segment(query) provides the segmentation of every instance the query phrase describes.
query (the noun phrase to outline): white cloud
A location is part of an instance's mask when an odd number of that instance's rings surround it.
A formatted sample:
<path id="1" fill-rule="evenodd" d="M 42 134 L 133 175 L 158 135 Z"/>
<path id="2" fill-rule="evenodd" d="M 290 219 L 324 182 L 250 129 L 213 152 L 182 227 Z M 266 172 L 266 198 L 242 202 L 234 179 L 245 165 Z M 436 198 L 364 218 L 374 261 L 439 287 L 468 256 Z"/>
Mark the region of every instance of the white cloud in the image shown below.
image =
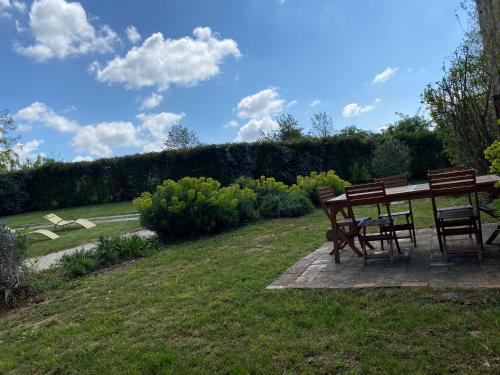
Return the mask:
<path id="1" fill-rule="evenodd" d="M 20 12 L 23 13 L 26 11 L 26 4 L 24 2 L 20 1 L 13 1 L 12 4 L 12 6 Z"/>
<path id="2" fill-rule="evenodd" d="M 342 114 L 345 117 L 351 117 L 360 115 L 362 113 L 370 111 L 374 109 L 374 106 L 369 105 L 367 106 L 362 106 L 357 103 L 350 103 L 343 107 Z"/>
<path id="3" fill-rule="evenodd" d="M 277 125 L 276 121 L 271 116 L 282 111 L 285 101 L 280 98 L 276 88 L 272 87 L 244 98 L 240 101 L 237 107 L 238 117 L 250 120 L 240 128 L 235 140 L 237 142 L 250 142 L 259 139 L 263 134 L 268 133 L 276 129 Z"/>
<path id="4" fill-rule="evenodd" d="M 141 110 L 148 109 L 152 109 L 156 107 L 161 104 L 164 98 L 161 94 L 153 92 L 149 97 L 142 99 L 140 108 Z"/>
<path id="5" fill-rule="evenodd" d="M 262 137 L 262 135 L 270 132 L 276 129 L 277 125 L 276 121 L 269 116 L 267 116 L 260 119 L 256 119 L 254 118 L 241 127 L 235 139 L 236 142 L 249 142 L 254 141 Z"/>
<path id="6" fill-rule="evenodd" d="M 16 18 L 15 22 L 15 26 L 18 33 L 22 33 L 22 32 L 26 31 L 26 30 Z"/>
<path id="7" fill-rule="evenodd" d="M 237 121 L 233 120 L 232 120 L 227 123 L 227 124 L 222 127 L 227 128 L 236 128 L 240 126 L 240 125 Z"/>
<path id="8" fill-rule="evenodd" d="M 321 101 L 317 99 L 313 100 L 309 105 L 312 107 L 316 107 L 320 105 L 321 103 Z"/>
<path id="9" fill-rule="evenodd" d="M 167 89 L 170 85 L 191 86 L 217 75 L 220 71 L 220 65 L 227 56 L 241 57 L 236 41 L 229 39 L 220 39 L 217 33 L 213 33 L 209 27 L 198 27 L 193 30 L 194 37 L 185 37 L 178 39 L 165 39 L 162 33 L 155 33 L 148 38 L 139 46 L 132 47 L 124 57 L 117 57 L 110 61 L 102 68 L 97 62 L 91 63 L 90 70 L 95 73 L 98 80 L 102 82 L 113 82 L 122 83 L 131 88 L 138 88 L 148 86 L 157 86 L 160 90 Z"/>
<path id="10" fill-rule="evenodd" d="M 136 117 L 142 124 L 136 125 L 127 121 L 106 121 L 91 125 L 82 125 L 59 114 L 43 103 L 36 102 L 18 111 L 13 117 L 19 121 L 24 121 L 30 125 L 21 124 L 24 126 L 30 126 L 37 123 L 55 129 L 60 132 L 69 132 L 74 134 L 71 143 L 76 152 L 88 154 L 85 159 L 77 158 L 81 160 L 86 160 L 90 157 L 108 157 L 113 155 L 115 149 L 131 147 L 142 147 L 144 151 L 157 151 L 163 148 L 166 137 L 166 130 L 171 126 L 179 122 L 185 116 L 184 112 L 179 114 L 166 112 L 147 114 L 141 113 Z M 74 108 L 69 107 L 70 111 Z"/>
<path id="11" fill-rule="evenodd" d="M 113 149 L 129 147 L 136 147 L 141 145 L 138 135 L 138 130 L 131 122 L 102 122 L 96 125 L 91 125 L 81 126 L 77 131 L 72 141 L 72 145 L 77 151 L 86 152 L 93 156 L 100 157 L 107 157 L 113 155 Z"/>
<path id="12" fill-rule="evenodd" d="M 73 162 L 91 161 L 95 160 L 93 158 L 89 156 L 85 156 L 77 155 L 73 160 Z"/>
<path id="13" fill-rule="evenodd" d="M 284 100 L 279 98 L 279 95 L 276 89 L 271 87 L 249 96 L 242 99 L 237 106 L 238 116 L 242 118 L 258 119 L 278 113 L 283 110 Z"/>
<path id="14" fill-rule="evenodd" d="M 29 15 L 29 25 L 35 39 L 35 43 L 28 46 L 15 45 L 16 51 L 40 61 L 44 61 L 53 58 L 63 59 L 69 56 L 82 55 L 94 52 L 102 53 L 112 51 L 114 45 L 118 38 L 115 32 L 109 26 L 103 26 L 97 30 L 89 23 L 86 12 L 79 2 L 67 2 L 63 0 L 35 0 L 32 5 Z"/>
<path id="15" fill-rule="evenodd" d="M 38 155 L 44 155 L 35 152 L 40 145 L 44 143 L 44 140 L 34 139 L 24 144 L 22 143 L 17 143 L 14 148 L 15 153 L 18 155 L 20 162 L 24 162 L 28 159 L 36 159 Z"/>
<path id="16" fill-rule="evenodd" d="M 377 104 L 381 102 L 383 100 L 381 98 L 377 98 L 374 100 L 374 104 Z"/>
<path id="17" fill-rule="evenodd" d="M 288 108 L 290 108 L 298 104 L 298 100 L 293 100 L 289 102 L 286 106 Z"/>
<path id="18" fill-rule="evenodd" d="M 56 130 L 60 132 L 72 132 L 76 131 L 78 127 L 77 123 L 58 114 L 43 103 L 39 102 L 35 102 L 28 106 L 18 111 L 13 117 L 17 120 L 26 121 L 30 123 L 40 122 L 45 126 Z"/>
<path id="19" fill-rule="evenodd" d="M 126 33 L 127 37 L 131 43 L 135 44 L 139 42 L 141 40 L 141 36 L 136 27 L 131 25 L 126 28 Z"/>
<path id="20" fill-rule="evenodd" d="M 388 66 L 385 70 L 380 73 L 376 74 L 374 78 L 373 79 L 372 84 L 382 83 L 385 82 L 393 75 L 399 70 L 399 67 L 392 68 Z"/>
<path id="21" fill-rule="evenodd" d="M 142 122 L 141 130 L 149 134 L 154 140 L 143 143 L 143 152 L 157 152 L 165 149 L 165 143 L 167 139 L 167 129 L 174 125 L 179 123 L 185 116 L 185 113 L 176 114 L 178 113 L 162 112 L 161 113 L 151 114 L 140 114 L 136 117 Z"/>

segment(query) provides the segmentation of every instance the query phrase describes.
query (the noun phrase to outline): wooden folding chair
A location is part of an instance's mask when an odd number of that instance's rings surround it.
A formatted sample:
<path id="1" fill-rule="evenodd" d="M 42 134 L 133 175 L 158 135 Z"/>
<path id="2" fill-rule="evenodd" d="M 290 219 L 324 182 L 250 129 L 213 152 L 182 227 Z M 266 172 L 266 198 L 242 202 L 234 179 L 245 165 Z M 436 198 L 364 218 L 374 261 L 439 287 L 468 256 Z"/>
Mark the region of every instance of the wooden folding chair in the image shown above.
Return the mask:
<path id="1" fill-rule="evenodd" d="M 452 172 L 459 171 L 467 170 L 471 169 L 462 165 L 456 165 L 458 166 L 453 166 L 449 167 L 441 168 L 430 170 L 428 170 L 428 175 L 429 175 Z M 473 207 L 471 194 L 467 194 L 467 196 L 469 203 L 468 205 L 461 205 L 453 207 L 439 207 L 438 210 L 439 211 L 460 210 L 463 209 L 472 209 Z"/>
<path id="2" fill-rule="evenodd" d="M 365 265 L 369 258 L 390 257 L 392 263 L 394 263 L 393 241 L 395 242 L 399 253 L 401 253 L 395 230 L 393 226 L 393 219 L 391 214 L 390 203 L 387 198 L 385 188 L 383 182 L 377 182 L 368 184 L 346 187 L 345 191 L 348 204 L 348 213 L 350 218 L 354 219 L 354 207 L 378 204 L 385 207 L 388 216 L 373 219 L 369 219 L 359 222 L 353 220 L 356 232 L 357 232 L 362 248 Z M 367 245 L 370 241 L 388 241 L 390 248 L 388 252 L 375 252 L 369 253 L 367 250 Z M 380 233 L 367 233 L 367 227 L 377 227 Z"/>
<path id="3" fill-rule="evenodd" d="M 336 221 L 338 229 L 337 232 L 337 238 L 339 238 L 339 248 L 342 249 L 349 245 L 352 249 L 356 249 L 354 242 L 354 240 L 357 234 L 353 229 L 353 222 L 345 210 L 340 210 L 343 217 L 340 221 Z M 330 221 L 338 219 L 334 218 L 327 203 L 328 200 L 336 197 L 335 191 L 329 186 L 323 186 L 315 189 L 316 196 L 320 204 Z M 326 233 L 326 237 L 327 241 L 333 241 L 333 235 L 330 228 Z M 356 217 L 355 221 L 362 221 L 371 218 L 367 217 Z M 346 231 L 341 227 L 352 227 Z"/>
<path id="4" fill-rule="evenodd" d="M 406 201 L 408 210 L 392 212 L 392 217 L 395 219 L 399 217 L 403 217 L 406 219 L 406 223 L 394 223 L 395 231 L 408 231 L 409 235 L 408 237 L 403 236 L 399 236 L 398 239 L 405 238 L 410 238 L 411 241 L 413 241 L 415 248 L 417 245 L 416 241 L 415 226 L 413 216 L 411 201 L 410 200 Z M 408 182 L 406 174 L 384 177 L 375 178 L 373 182 L 383 182 L 386 189 L 387 188 L 400 187 L 407 186 Z M 379 203 L 377 206 L 379 217 L 387 216 L 387 214 L 382 214 Z M 383 249 L 383 240 L 381 245 Z"/>
<path id="5" fill-rule="evenodd" d="M 475 171 L 472 169 L 466 169 L 437 173 L 433 173 L 428 175 L 434 217 L 440 250 L 444 253 L 445 260 L 448 260 L 448 255 L 458 253 L 477 253 L 480 261 L 482 257 L 482 236 L 478 194 L 477 188 Z M 437 199 L 444 197 L 455 196 L 466 195 L 471 197 L 470 205 L 454 207 L 450 207 L 440 210 L 437 205 Z M 447 237 L 461 235 L 468 234 L 470 237 L 475 236 L 475 246 L 464 248 L 449 248 L 447 241 Z M 471 201 L 474 196 L 474 203 Z"/>

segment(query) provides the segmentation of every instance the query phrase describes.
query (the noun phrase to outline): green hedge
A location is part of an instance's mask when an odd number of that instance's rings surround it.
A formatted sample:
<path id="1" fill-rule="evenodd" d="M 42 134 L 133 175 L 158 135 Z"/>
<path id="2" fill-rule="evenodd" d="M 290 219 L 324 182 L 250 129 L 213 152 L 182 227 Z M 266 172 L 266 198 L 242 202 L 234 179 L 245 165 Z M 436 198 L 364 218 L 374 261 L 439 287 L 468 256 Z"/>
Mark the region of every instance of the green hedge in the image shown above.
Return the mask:
<path id="1" fill-rule="evenodd" d="M 177 150 L 102 159 L 92 162 L 64 163 L 51 163 L 40 168 L 0 175 L 0 216 L 14 213 L 117 201 L 130 200 L 145 191 L 150 191 L 167 179 L 177 180 L 185 176 L 198 177 L 204 176 L 213 178 L 226 185 L 242 175 L 257 178 L 262 175 L 271 176 L 288 184 L 295 182 L 296 176 L 307 174 L 311 171 L 334 169 L 341 178 L 355 183 L 370 178 L 371 158 L 378 137 L 362 138 L 337 136 L 325 138 L 310 138 L 290 143 L 262 143 L 209 145 L 187 150 Z M 401 135 L 416 157 L 412 159 L 413 178 L 425 178 L 426 169 L 440 167 L 447 164 L 440 141 L 432 133 Z"/>

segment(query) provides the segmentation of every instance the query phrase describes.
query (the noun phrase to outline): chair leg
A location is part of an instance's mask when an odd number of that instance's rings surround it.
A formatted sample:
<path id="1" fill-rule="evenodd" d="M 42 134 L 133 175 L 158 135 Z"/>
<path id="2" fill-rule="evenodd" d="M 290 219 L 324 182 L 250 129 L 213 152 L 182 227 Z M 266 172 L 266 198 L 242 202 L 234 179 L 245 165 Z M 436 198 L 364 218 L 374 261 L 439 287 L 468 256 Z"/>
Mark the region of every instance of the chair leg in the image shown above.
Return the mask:
<path id="1" fill-rule="evenodd" d="M 380 240 L 381 246 L 381 250 L 384 250 L 384 240 L 382 239 Z M 380 228 L 379 232 L 381 237 L 382 237 L 383 233 L 382 228 Z"/>
<path id="2" fill-rule="evenodd" d="M 393 246 L 393 242 L 392 238 L 390 238 L 389 243 L 390 249 L 390 253 L 391 263 L 394 264 L 394 257 Z M 395 236 L 394 238 L 396 238 Z"/>

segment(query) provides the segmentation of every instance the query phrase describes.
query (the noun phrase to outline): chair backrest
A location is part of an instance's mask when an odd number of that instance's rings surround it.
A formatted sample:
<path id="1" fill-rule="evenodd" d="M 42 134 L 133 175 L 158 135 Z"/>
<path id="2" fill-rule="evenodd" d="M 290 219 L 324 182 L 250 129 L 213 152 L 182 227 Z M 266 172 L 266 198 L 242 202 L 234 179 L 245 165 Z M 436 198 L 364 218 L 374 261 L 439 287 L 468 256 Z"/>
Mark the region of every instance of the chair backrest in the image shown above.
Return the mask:
<path id="1" fill-rule="evenodd" d="M 345 190 L 346 197 L 350 204 L 350 205 L 354 206 L 369 205 L 386 202 L 386 196 L 385 187 L 383 182 L 377 182 L 365 184 L 346 187 Z"/>
<path id="2" fill-rule="evenodd" d="M 441 168 L 430 170 L 428 170 L 428 175 L 435 174 L 451 172 L 458 171 L 466 170 L 470 169 L 462 165 L 457 165 L 459 166 L 453 166 L 449 167 Z"/>
<path id="3" fill-rule="evenodd" d="M 374 178 L 374 182 L 383 182 L 386 189 L 387 188 L 398 187 L 407 186 L 408 182 L 406 174 L 400 174 L 402 175 L 398 175 L 383 177 Z"/>
<path id="4" fill-rule="evenodd" d="M 392 219 L 389 201 L 387 199 L 384 182 L 375 182 L 366 184 L 351 186 L 345 188 L 345 193 L 349 204 L 348 208 L 349 216 L 354 220 L 355 216 L 353 211 L 353 207 L 367 205 L 385 205 L 388 217 L 392 224 Z"/>
<path id="5" fill-rule="evenodd" d="M 316 188 L 315 189 L 315 193 L 318 200 L 321 206 L 327 215 L 329 218 L 330 216 L 330 212 L 329 208 L 327 204 L 328 199 L 335 198 L 336 196 L 335 191 L 329 186 L 324 186 Z"/>
<path id="6" fill-rule="evenodd" d="M 465 169 L 463 170 L 457 170 L 439 173 L 432 173 L 428 174 L 428 178 L 431 195 L 433 198 L 436 197 L 452 196 L 463 195 L 473 193 L 477 193 L 476 175 L 474 169 Z"/>

